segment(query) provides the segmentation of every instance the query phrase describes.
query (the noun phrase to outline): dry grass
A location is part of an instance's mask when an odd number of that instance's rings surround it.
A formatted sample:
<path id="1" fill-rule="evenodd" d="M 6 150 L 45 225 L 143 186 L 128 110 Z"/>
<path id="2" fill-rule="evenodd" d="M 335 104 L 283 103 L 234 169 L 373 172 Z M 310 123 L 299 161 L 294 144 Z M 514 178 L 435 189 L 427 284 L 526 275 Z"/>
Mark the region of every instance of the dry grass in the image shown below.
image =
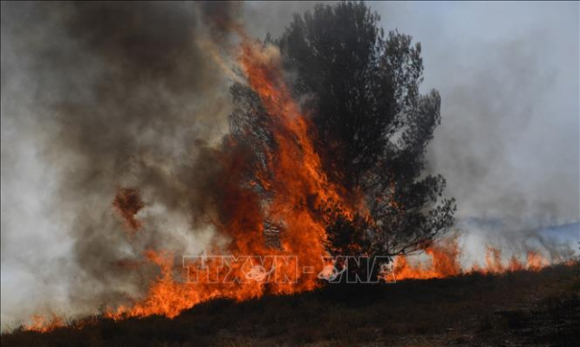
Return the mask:
<path id="1" fill-rule="evenodd" d="M 448 344 L 461 346 L 528 345 L 578 346 L 580 319 L 580 279 L 577 264 L 572 266 L 557 266 L 538 272 L 519 272 L 498 276 L 471 275 L 445 279 L 424 281 L 410 281 L 378 286 L 329 286 L 319 291 L 290 296 L 266 297 L 241 303 L 219 300 L 197 306 L 172 320 L 161 317 L 150 317 L 116 322 L 98 317 L 81 329 L 66 327 L 44 334 L 17 330 L 1 337 L 2 346 L 217 346 L 232 347 L 285 345 L 338 346 L 366 345 L 371 346 L 393 345 L 398 346 L 437 346 Z"/>

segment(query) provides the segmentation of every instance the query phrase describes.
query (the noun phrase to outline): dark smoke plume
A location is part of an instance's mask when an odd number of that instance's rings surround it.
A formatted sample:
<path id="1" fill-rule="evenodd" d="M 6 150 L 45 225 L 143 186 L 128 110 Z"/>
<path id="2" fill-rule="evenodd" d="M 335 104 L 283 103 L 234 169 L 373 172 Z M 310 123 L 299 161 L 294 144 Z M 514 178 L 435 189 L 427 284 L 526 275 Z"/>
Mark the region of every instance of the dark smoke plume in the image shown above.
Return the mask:
<path id="1" fill-rule="evenodd" d="M 34 111 L 43 109 L 42 126 L 35 130 L 46 135 L 40 155 L 48 160 L 55 176 L 46 175 L 45 180 L 59 180 L 51 200 L 51 219 L 56 220 L 64 214 L 72 216 L 72 225 L 67 232 L 72 241 L 72 269 L 71 306 L 94 306 L 106 301 L 114 303 L 128 295 L 133 295 L 144 289 L 155 269 L 136 272 L 127 262 L 140 257 L 143 251 L 166 246 L 182 254 L 200 250 L 204 244 L 194 232 L 202 227 L 206 189 L 204 177 L 212 175 L 212 162 L 198 162 L 199 152 L 219 140 L 227 128 L 227 115 L 230 110 L 227 79 L 203 44 L 204 40 L 228 45 L 228 28 L 238 15 L 240 6 L 235 3 L 80 2 L 68 3 L 3 4 L 2 24 L 17 40 L 18 54 L 25 56 L 27 66 L 38 78 L 32 91 L 36 96 Z M 130 239 L 123 231 L 126 222 L 132 230 L 142 229 Z M 44 40 L 38 43 L 38 32 L 45 30 Z M 138 187 L 139 191 L 128 189 L 117 192 L 122 187 Z M 112 203 L 122 215 L 115 213 Z"/>

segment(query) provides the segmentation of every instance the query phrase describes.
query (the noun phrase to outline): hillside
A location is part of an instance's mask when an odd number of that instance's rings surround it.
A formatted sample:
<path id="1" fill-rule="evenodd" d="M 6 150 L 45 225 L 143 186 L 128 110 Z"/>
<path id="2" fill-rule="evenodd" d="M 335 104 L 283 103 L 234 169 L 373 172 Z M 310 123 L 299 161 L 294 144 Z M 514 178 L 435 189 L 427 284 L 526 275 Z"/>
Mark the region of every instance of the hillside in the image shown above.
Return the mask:
<path id="1" fill-rule="evenodd" d="M 44 333 L 18 330 L 2 335 L 2 346 L 221 346 L 294 346 L 299 345 L 322 346 L 348 346 L 352 345 L 375 346 L 577 346 L 580 339 L 580 286 L 579 265 L 555 266 L 536 272 L 521 271 L 497 276 L 476 274 L 452 278 L 402 282 L 377 286 L 328 286 L 318 291 L 288 296 L 271 296 L 239 303 L 226 300 L 213 301 L 194 307 L 172 320 L 157 316 L 139 319 L 129 319 L 117 322 L 99 317 L 73 322 L 71 326 Z"/>

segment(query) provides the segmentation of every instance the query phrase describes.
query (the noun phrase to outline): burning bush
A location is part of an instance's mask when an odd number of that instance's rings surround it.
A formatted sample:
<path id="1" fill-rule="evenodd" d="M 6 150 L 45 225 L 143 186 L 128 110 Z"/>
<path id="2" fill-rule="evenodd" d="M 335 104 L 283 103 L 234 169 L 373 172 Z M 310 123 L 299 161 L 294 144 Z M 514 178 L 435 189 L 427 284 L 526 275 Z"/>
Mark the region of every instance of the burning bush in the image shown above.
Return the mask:
<path id="1" fill-rule="evenodd" d="M 265 44 L 279 46 L 283 67 L 293 78 L 289 91 L 294 100 L 303 100 L 300 113 L 307 128 L 303 134 L 312 144 L 312 152 L 320 160 L 319 174 L 335 191 L 337 200 L 322 199 L 318 192 L 303 196 L 303 203 L 312 214 L 320 216 L 328 238 L 327 248 L 334 254 L 349 255 L 390 255 L 403 254 L 425 247 L 453 223 L 454 199 L 440 199 L 446 182 L 442 176 L 425 174 L 425 150 L 440 119 L 440 97 L 435 89 L 426 95 L 418 93 L 423 69 L 420 44 L 411 45 L 411 37 L 394 31 L 385 36 L 378 26 L 379 16 L 362 3 L 341 3 L 335 6 L 319 5 L 302 16 L 297 16 L 279 40 L 268 39 Z M 264 101 L 273 95 L 237 83 L 231 90 L 237 107 L 231 117 L 232 135 L 238 143 L 246 144 L 253 152 L 252 163 L 247 176 L 264 200 L 268 201 L 283 193 L 269 186 L 272 172 L 283 164 L 279 155 L 281 130 L 277 116 L 268 102 L 284 104 L 283 100 Z M 291 139 L 302 157 L 308 154 L 299 137 Z M 293 166 L 286 170 L 306 170 L 310 168 Z M 280 85 L 282 76 L 275 76 Z"/>

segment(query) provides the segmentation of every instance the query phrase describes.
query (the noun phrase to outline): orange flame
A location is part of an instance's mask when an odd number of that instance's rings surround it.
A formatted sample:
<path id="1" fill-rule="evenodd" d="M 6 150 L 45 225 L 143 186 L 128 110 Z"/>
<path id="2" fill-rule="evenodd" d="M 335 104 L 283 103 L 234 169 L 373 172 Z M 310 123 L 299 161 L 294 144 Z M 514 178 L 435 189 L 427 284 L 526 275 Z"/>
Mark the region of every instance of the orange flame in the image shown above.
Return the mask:
<path id="1" fill-rule="evenodd" d="M 425 253 L 429 256 L 431 262 L 427 265 L 420 263 L 415 266 L 410 265 L 406 256 L 399 256 L 395 258 L 394 265 L 394 275 L 397 280 L 412 279 L 420 279 L 439 278 L 455 276 L 461 273 L 461 267 L 458 261 L 459 250 L 456 238 L 451 240 L 447 245 L 440 244 L 425 249 Z"/>
<path id="2" fill-rule="evenodd" d="M 150 288 L 145 299 L 130 306 L 122 306 L 108 312 L 108 316 L 116 319 L 129 316 L 143 316 L 157 314 L 173 317 L 196 304 L 217 297 L 225 297 L 242 300 L 260 296 L 267 292 L 274 294 L 285 294 L 315 289 L 319 284 L 317 275 L 323 268 L 322 256 L 327 255 L 326 249 L 325 216 L 312 211 L 319 211 L 330 204 L 337 207 L 347 215 L 353 215 L 352 208 L 344 202 L 338 189 L 329 182 L 323 172 L 320 161 L 308 133 L 309 125 L 282 79 L 283 75 L 277 49 L 252 41 L 243 35 L 239 64 L 247 79 L 249 85 L 259 96 L 265 108 L 277 126 L 275 134 L 276 148 L 274 155 L 276 163 L 270 167 L 272 174 L 269 178 L 260 177 L 262 186 L 272 192 L 273 197 L 264 211 L 254 193 L 239 187 L 232 187 L 231 194 L 237 204 L 232 210 L 233 215 L 228 225 L 220 226 L 222 232 L 233 237 L 226 254 L 238 255 L 282 255 L 293 256 L 300 260 L 300 266 L 314 269 L 305 273 L 295 271 L 297 264 L 291 261 L 277 264 L 275 275 L 288 278 L 296 277 L 296 281 L 270 281 L 267 285 L 258 281 L 247 281 L 228 283 L 207 283 L 207 278 L 194 283 L 175 280 L 173 255 L 167 253 L 147 252 L 148 259 L 160 266 L 161 275 Z M 283 221 L 286 232 L 281 234 L 280 249 L 267 248 L 264 241 L 262 223 L 264 213 L 272 220 Z M 234 277 L 241 278 L 245 275 L 243 264 L 234 264 L 231 269 L 220 269 L 219 264 L 212 264 L 221 272 L 232 271 Z M 240 164 L 234 158 L 226 160 L 225 165 L 233 169 L 228 174 L 235 173 Z"/>
<path id="3" fill-rule="evenodd" d="M 231 214 L 224 225 L 216 225 L 221 234 L 232 236 L 226 250 L 216 249 L 214 254 L 264 256 L 269 255 L 294 256 L 300 260 L 300 266 L 312 271 L 295 271 L 298 264 L 294 261 L 276 263 L 275 276 L 293 278 L 297 281 L 238 281 L 214 283 L 203 277 L 193 284 L 184 279 L 190 275 L 195 275 L 197 270 L 189 268 L 186 274 L 178 272 L 182 264 L 175 264 L 175 256 L 171 252 L 147 251 L 145 257 L 160 268 L 160 275 L 149 288 L 145 298 L 130 305 L 110 308 L 105 316 L 116 319 L 154 315 L 163 315 L 171 318 L 199 303 L 219 297 L 231 298 L 239 301 L 271 294 L 290 294 L 314 289 L 320 285 L 317 275 L 325 268 L 322 257 L 327 255 L 325 224 L 330 216 L 325 215 L 325 206 L 333 206 L 349 219 L 357 212 L 365 214 L 365 206 L 361 201 L 350 204 L 338 188 L 327 180 L 309 134 L 310 125 L 284 83 L 279 54 L 275 48 L 252 41 L 241 32 L 242 43 L 238 63 L 250 86 L 258 95 L 277 127 L 273 135 L 276 141 L 275 164 L 269 162 L 270 177 L 258 177 L 260 185 L 273 194 L 265 208 L 256 193 L 237 184 L 226 184 L 226 199 L 223 203 Z M 437 244 L 424 250 L 430 261 L 426 264 L 411 265 L 406 256 L 395 257 L 394 269 L 396 280 L 413 279 L 442 278 L 471 272 L 500 273 L 522 269 L 538 270 L 549 263 L 538 252 L 529 252 L 526 264 L 513 257 L 508 264 L 503 264 L 500 249 L 488 248 L 485 268 L 474 267 L 464 271 L 459 261 L 460 252 L 456 238 L 445 244 Z M 134 216 L 144 206 L 135 190 L 122 190 L 113 203 L 132 231 L 141 226 Z M 283 221 L 285 232 L 281 232 L 280 248 L 269 248 L 265 245 L 263 233 L 265 216 L 273 220 Z M 243 278 L 247 273 L 244 263 L 235 263 L 229 268 L 220 267 L 218 260 L 208 259 L 208 267 L 217 269 L 215 275 L 222 278 L 231 273 L 232 277 Z M 243 166 L 243 158 L 225 155 L 220 158 L 226 168 L 229 181 L 236 181 Z M 49 324 L 42 318 L 37 318 L 29 330 L 47 331 L 63 323 L 54 317 Z"/>
<path id="4" fill-rule="evenodd" d="M 424 250 L 425 254 L 429 256 L 429 262 L 426 263 L 420 262 L 415 265 L 411 265 L 406 256 L 396 256 L 394 263 L 393 272 L 396 280 L 415 279 L 423 279 L 442 278 L 456 276 L 463 274 L 477 273 L 488 274 L 500 274 L 511 272 L 524 270 L 533 271 L 538 271 L 552 263 L 538 251 L 528 251 L 524 260 L 520 260 L 514 255 L 508 260 L 503 259 L 501 253 L 501 249 L 488 246 L 486 252 L 484 268 L 476 264 L 466 268 L 460 264 L 459 260 L 461 253 L 458 248 L 457 239 L 453 238 L 452 239 L 437 243 L 433 246 Z"/>
<path id="5" fill-rule="evenodd" d="M 32 316 L 31 319 L 32 322 L 28 325 L 23 326 L 24 330 L 40 332 L 44 333 L 49 332 L 57 328 L 65 326 L 64 320 L 53 313 L 52 312 L 50 317 L 45 317 L 47 316 L 37 314 Z"/>
<path id="6" fill-rule="evenodd" d="M 271 178 L 259 177 L 262 186 L 274 193 L 266 211 L 261 211 L 259 198 L 252 193 L 233 186 L 231 193 L 236 196 L 235 202 L 246 201 L 233 207 L 234 215 L 229 225 L 223 226 L 221 231 L 233 237 L 226 254 L 239 255 L 288 255 L 297 256 L 301 266 L 312 268 L 312 272 L 296 274 L 292 272 L 296 267 L 296 263 L 282 264 L 276 269 L 276 275 L 289 277 L 298 276 L 295 282 L 270 282 L 266 285 L 258 281 L 247 281 L 219 284 L 206 282 L 187 283 L 176 278 L 173 254 L 148 251 L 147 258 L 161 268 L 161 275 L 151 287 L 145 299 L 130 306 L 125 306 L 109 311 L 108 316 L 117 319 L 129 316 L 143 316 L 158 314 L 173 317 L 198 303 L 218 297 L 224 297 L 242 300 L 261 296 L 266 293 L 277 294 L 286 294 L 312 290 L 320 285 L 316 275 L 325 269 L 321 257 L 327 255 L 325 245 L 327 238 L 324 225 L 326 216 L 313 213 L 316 208 L 331 204 L 341 210 L 347 218 L 352 218 L 355 209 L 344 200 L 342 192 L 327 180 L 309 134 L 309 123 L 292 97 L 282 78 L 279 53 L 275 48 L 252 41 L 242 34 L 241 54 L 238 62 L 250 86 L 259 96 L 268 113 L 275 121 L 278 127 L 274 133 L 276 144 L 276 165 L 270 164 Z M 405 256 L 396 257 L 394 267 L 397 280 L 414 279 L 441 278 L 474 272 L 491 273 L 501 273 L 523 269 L 537 270 L 549 263 L 538 252 L 529 252 L 525 265 L 514 257 L 507 265 L 502 261 L 500 249 L 488 247 L 485 268 L 474 267 L 464 270 L 459 261 L 460 252 L 456 237 L 444 244 L 440 243 L 424 250 L 430 260 L 429 264 L 410 265 Z M 284 221 L 287 232 L 282 234 L 280 250 L 265 247 L 262 221 L 265 213 L 272 219 Z M 235 277 L 242 278 L 245 273 L 242 264 L 236 264 L 230 269 L 217 270 L 216 276 L 225 275 L 219 271 L 231 271 Z M 227 165 L 236 168 L 241 165 L 234 158 Z M 356 206 L 364 211 L 359 201 Z M 220 269 L 219 264 L 212 264 L 208 264 Z"/>

